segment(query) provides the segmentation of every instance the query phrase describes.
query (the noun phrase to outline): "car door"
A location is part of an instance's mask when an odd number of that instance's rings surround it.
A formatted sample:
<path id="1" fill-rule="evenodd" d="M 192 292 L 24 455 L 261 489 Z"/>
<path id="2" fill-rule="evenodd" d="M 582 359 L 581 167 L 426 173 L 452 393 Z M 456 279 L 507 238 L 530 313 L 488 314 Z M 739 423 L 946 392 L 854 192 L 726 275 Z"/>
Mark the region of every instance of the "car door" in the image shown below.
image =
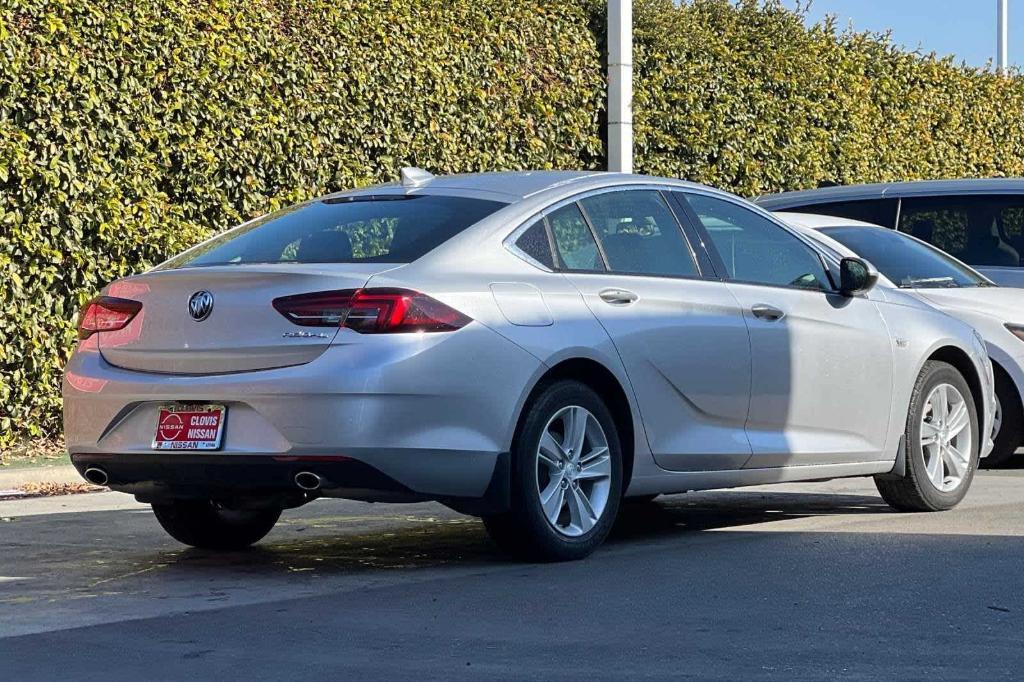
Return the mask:
<path id="1" fill-rule="evenodd" d="M 557 208 L 547 216 L 560 267 L 577 288 L 614 343 L 630 378 L 650 446 L 657 462 L 667 469 L 683 471 L 741 468 L 752 454 L 745 433 L 751 375 L 749 338 L 737 300 L 721 282 L 703 279 L 693 251 L 664 195 L 656 188 L 598 192 Z"/>
<path id="2" fill-rule="evenodd" d="M 728 286 L 742 307 L 750 335 L 752 351 L 752 395 L 746 430 L 753 452 L 747 468 L 849 463 L 884 459 L 889 422 L 893 379 L 893 347 L 889 332 L 875 303 L 868 297 L 845 297 L 835 292 L 821 255 L 796 235 L 759 212 L 723 197 L 687 192 L 688 213 L 706 234 L 716 262 L 729 281 Z"/>

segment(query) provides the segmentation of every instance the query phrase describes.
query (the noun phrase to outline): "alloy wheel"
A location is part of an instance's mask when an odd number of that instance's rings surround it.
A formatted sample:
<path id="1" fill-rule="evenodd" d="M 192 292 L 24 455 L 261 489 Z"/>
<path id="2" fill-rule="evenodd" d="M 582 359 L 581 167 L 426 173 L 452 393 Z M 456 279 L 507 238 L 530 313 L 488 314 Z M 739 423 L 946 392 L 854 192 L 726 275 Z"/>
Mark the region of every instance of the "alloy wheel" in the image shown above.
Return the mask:
<path id="1" fill-rule="evenodd" d="M 568 406 L 558 411 L 544 428 L 537 450 L 537 487 L 544 516 L 555 530 L 564 536 L 577 537 L 585 534 L 593 528 L 602 517 L 608 504 L 611 481 L 612 465 L 607 438 L 599 422 L 590 411 L 580 406 Z"/>
<path id="2" fill-rule="evenodd" d="M 930 393 L 924 409 L 920 431 L 920 439 L 923 451 L 925 467 L 930 482 L 940 492 L 950 492 L 958 488 L 967 477 L 973 445 L 973 435 L 969 410 L 965 398 L 957 388 L 949 384 L 940 384 Z"/>

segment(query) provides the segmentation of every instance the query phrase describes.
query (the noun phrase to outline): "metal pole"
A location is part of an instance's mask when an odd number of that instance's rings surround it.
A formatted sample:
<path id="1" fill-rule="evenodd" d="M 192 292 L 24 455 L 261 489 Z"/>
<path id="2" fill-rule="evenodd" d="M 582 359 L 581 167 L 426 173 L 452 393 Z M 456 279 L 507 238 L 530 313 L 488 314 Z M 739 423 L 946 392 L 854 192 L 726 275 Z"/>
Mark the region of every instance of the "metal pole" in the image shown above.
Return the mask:
<path id="1" fill-rule="evenodd" d="M 608 171 L 633 173 L 632 101 L 633 97 L 632 76 L 632 0 L 608 0 Z"/>
<path id="2" fill-rule="evenodd" d="M 997 69 L 998 73 L 1005 75 L 1008 67 L 1008 0 L 997 0 Z"/>

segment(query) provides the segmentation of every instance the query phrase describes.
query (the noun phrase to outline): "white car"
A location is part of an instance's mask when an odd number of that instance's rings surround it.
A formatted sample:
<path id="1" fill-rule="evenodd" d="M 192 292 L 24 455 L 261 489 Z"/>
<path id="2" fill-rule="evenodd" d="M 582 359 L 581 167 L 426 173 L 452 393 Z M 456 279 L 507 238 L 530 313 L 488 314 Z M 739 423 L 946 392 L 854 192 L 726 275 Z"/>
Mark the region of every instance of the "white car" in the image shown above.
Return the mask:
<path id="1" fill-rule="evenodd" d="M 935 307 L 972 325 L 985 338 L 996 375 L 996 391 L 999 402 L 996 418 L 995 448 L 985 461 L 990 465 L 1002 464 L 1012 457 L 1024 443 L 1024 317 L 1024 294 L 1018 289 L 1000 287 L 974 269 L 931 245 L 910 235 L 880 226 L 845 218 L 811 214 L 779 212 L 777 216 L 792 226 L 807 233 L 842 256 L 856 255 L 872 263 L 881 272 L 880 286 L 905 290 Z"/>

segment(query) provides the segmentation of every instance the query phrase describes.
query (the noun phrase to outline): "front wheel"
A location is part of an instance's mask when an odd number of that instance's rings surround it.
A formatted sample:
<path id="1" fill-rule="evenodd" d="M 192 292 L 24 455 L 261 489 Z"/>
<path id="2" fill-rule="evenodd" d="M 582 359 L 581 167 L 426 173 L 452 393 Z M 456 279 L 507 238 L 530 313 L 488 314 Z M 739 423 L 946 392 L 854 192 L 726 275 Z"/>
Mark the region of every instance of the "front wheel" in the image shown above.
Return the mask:
<path id="1" fill-rule="evenodd" d="M 906 452 L 905 473 L 901 478 L 875 477 L 876 485 L 884 500 L 898 511 L 937 511 L 950 509 L 957 505 L 967 493 L 977 467 L 981 440 L 978 416 L 971 390 L 964 378 L 952 365 L 940 362 L 927 362 L 914 388 L 905 434 Z"/>
<path id="2" fill-rule="evenodd" d="M 262 539 L 275 525 L 281 514 L 281 509 L 234 510 L 222 508 L 211 501 L 182 501 L 152 505 L 155 516 L 166 532 L 179 542 L 198 548 L 216 550 L 238 550 L 246 548 Z"/>
<path id="3" fill-rule="evenodd" d="M 605 540 L 616 517 L 622 493 L 622 459 L 620 442 L 613 417 L 603 401 L 591 388 L 577 381 L 563 380 L 549 385 L 531 400 L 515 438 L 512 451 L 511 492 L 512 509 L 508 513 L 485 517 L 485 526 L 496 543 L 507 551 L 530 560 L 561 561 L 585 558 Z"/>

